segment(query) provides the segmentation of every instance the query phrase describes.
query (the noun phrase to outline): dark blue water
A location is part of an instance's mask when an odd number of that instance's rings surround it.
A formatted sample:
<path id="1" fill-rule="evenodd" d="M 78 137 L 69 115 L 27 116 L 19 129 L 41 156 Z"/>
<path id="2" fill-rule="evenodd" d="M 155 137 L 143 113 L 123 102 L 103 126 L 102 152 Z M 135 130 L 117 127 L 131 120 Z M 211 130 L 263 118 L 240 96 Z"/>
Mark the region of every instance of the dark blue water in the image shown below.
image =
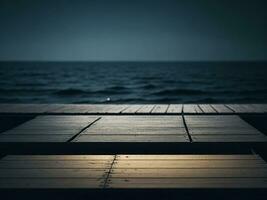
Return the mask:
<path id="1" fill-rule="evenodd" d="M 267 63 L 224 62 L 165 63 L 135 62 L 104 62 L 100 63 L 84 62 L 18 62 L 0 62 L 0 102 L 3 103 L 231 103 L 267 103 Z"/>

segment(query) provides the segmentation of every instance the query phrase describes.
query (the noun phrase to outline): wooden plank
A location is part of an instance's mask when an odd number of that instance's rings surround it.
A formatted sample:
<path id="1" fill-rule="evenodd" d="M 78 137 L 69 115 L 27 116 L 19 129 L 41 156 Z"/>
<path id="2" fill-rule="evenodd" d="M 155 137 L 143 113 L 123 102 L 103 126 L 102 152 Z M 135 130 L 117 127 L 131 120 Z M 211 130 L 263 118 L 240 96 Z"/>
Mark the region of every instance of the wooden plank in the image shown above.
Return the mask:
<path id="1" fill-rule="evenodd" d="M 197 106 L 199 105 L 193 104 L 184 104 L 183 107 L 183 113 L 188 114 L 203 113 L 203 111 Z"/>
<path id="2" fill-rule="evenodd" d="M 200 104 L 198 105 L 203 112 L 208 114 L 213 113 L 218 113 L 216 111 L 211 105 L 207 104 Z"/>
<path id="3" fill-rule="evenodd" d="M 49 104 L 46 110 L 46 113 L 50 113 L 67 114 L 84 114 L 88 113 L 93 114 L 107 114 L 105 113 L 117 114 L 121 112 L 126 109 L 130 105 L 118 104 L 59 104 L 58 106 L 54 106 L 54 104 Z"/>
<path id="4" fill-rule="evenodd" d="M 34 161 L 26 161 L 28 162 L 22 161 L 4 161 L 0 162 L 0 169 L 10 169 L 33 168 L 39 169 L 40 168 L 47 168 L 51 169 L 56 168 L 89 168 L 98 169 L 107 168 L 111 165 L 111 161 L 80 161 L 80 160 L 75 162 L 71 161 L 50 161 L 36 160 Z"/>
<path id="5" fill-rule="evenodd" d="M 227 104 L 226 106 L 230 108 L 236 113 L 265 113 L 266 111 L 266 107 L 255 104 Z"/>
<path id="6" fill-rule="evenodd" d="M 30 188 L 30 189 L 39 188 L 58 188 L 56 189 L 65 188 L 103 188 L 106 179 L 114 158 L 113 155 L 63 155 L 34 155 L 36 156 L 27 155 L 23 156 L 16 155 L 14 156 L 6 156 L 4 159 L 0 160 L 0 188 L 3 189 L 8 188 L 12 189 L 19 188 L 25 189 Z"/>
<path id="7" fill-rule="evenodd" d="M 267 164 L 259 157 L 255 155 L 118 155 L 114 163 L 108 179 L 108 188 L 173 188 L 179 189 L 186 188 L 209 188 L 207 189 L 216 188 L 266 188 L 267 172 Z"/>
<path id="8" fill-rule="evenodd" d="M 216 110 L 218 114 L 226 114 L 233 113 L 233 111 L 224 105 L 222 104 L 211 104 L 211 108 L 212 107 Z"/>
<path id="9" fill-rule="evenodd" d="M 65 104 L 47 104 L 46 111 L 45 110 L 44 114 L 53 113 L 54 111 L 59 109 L 63 107 Z"/>
<path id="10" fill-rule="evenodd" d="M 13 129 L 9 130 L 5 132 L 0 135 L 0 142 L 65 142 L 69 140 L 73 136 L 78 133 L 84 128 L 95 121 L 99 117 L 91 116 L 39 116 Z"/>
<path id="11" fill-rule="evenodd" d="M 22 155 L 8 155 L 1 159 L 4 160 L 17 160 L 15 161 L 21 160 L 25 160 L 23 161 L 29 160 L 33 161 L 34 160 L 47 160 L 54 161 L 67 160 L 71 161 L 82 160 L 89 160 L 93 161 L 98 160 L 112 160 L 114 159 L 114 155 L 32 155 L 28 156 Z"/>
<path id="12" fill-rule="evenodd" d="M 16 173 L 23 169 L 105 169 L 101 171 L 105 171 L 108 170 L 113 162 L 114 156 L 108 155 L 109 156 L 101 155 L 92 155 L 88 156 L 74 155 L 62 155 L 64 156 L 58 155 L 39 155 L 35 156 L 29 155 L 22 155 L 20 156 L 7 156 L 3 159 L 0 160 L 0 171 L 3 169 L 18 169 L 13 171 Z M 72 172 L 79 172 L 77 170 Z"/>
<path id="13" fill-rule="evenodd" d="M 160 168 L 146 169 L 140 168 L 136 169 L 130 168 L 126 168 L 121 169 L 117 169 L 112 171 L 110 177 L 111 178 L 156 178 L 154 177 L 161 178 L 202 178 L 211 177 L 222 178 L 226 177 L 230 178 L 234 177 L 251 178 L 260 178 L 262 177 L 267 178 L 267 169 L 265 168 L 257 168 L 256 170 L 253 168 L 229 168 L 224 168 L 220 169 L 210 168 L 209 169 L 201 168 L 194 170 L 186 168 L 168 169 L 168 170 Z"/>
<path id="14" fill-rule="evenodd" d="M 237 116 L 185 116 L 185 120 L 190 134 L 193 142 L 252 142 L 267 142 L 267 137 L 259 131 Z"/>
<path id="15" fill-rule="evenodd" d="M 150 104 L 131 105 L 123 104 L 0 104 L 0 113 L 27 114 L 43 114 L 47 113 L 56 114 L 84 114 L 88 113 L 93 114 L 105 114 L 109 113 L 111 114 L 128 113 L 130 114 L 137 113 L 139 109 L 141 113 L 150 113 L 152 109 L 156 113 L 166 113 L 167 110 L 167 113 L 180 113 L 181 105 L 182 104 L 158 105 L 155 106 Z M 214 109 L 218 113 L 222 114 L 239 113 L 267 113 L 267 104 L 210 104 L 185 104 L 183 109 L 184 113 L 190 114 L 203 113 L 214 113 Z M 165 110 L 166 106 L 170 107 L 167 109 Z"/>
<path id="16" fill-rule="evenodd" d="M 151 112 L 151 113 L 158 114 L 166 113 L 169 105 L 167 104 L 157 104 L 159 105 L 155 105 L 155 106 Z"/>
<path id="17" fill-rule="evenodd" d="M 138 109 L 136 113 L 145 114 L 151 113 L 151 112 L 155 106 L 156 105 L 143 105 L 139 110 Z"/>
<path id="18" fill-rule="evenodd" d="M 249 110 L 248 108 L 243 106 L 244 105 L 238 104 L 227 104 L 225 105 L 236 113 L 249 113 L 250 112 L 250 108 Z"/>
<path id="19" fill-rule="evenodd" d="M 111 129 L 107 127 L 100 127 L 96 129 L 92 128 L 92 130 L 85 130 L 82 134 L 94 135 L 98 135 L 102 137 L 104 136 L 102 135 L 109 136 L 116 135 L 121 136 L 119 135 L 131 136 L 138 135 L 136 136 L 145 135 L 160 135 L 164 136 L 169 135 L 185 135 L 186 133 L 185 128 L 161 127 L 152 128 L 154 127 L 148 128 L 142 127 L 138 128 L 134 127 L 129 127 L 128 129 L 124 127 L 119 127 L 116 129 Z"/>
<path id="20" fill-rule="evenodd" d="M 261 112 L 266 113 L 267 111 L 267 104 L 250 104 L 254 109 L 256 112 L 263 113 Z"/>
<path id="21" fill-rule="evenodd" d="M 109 104 L 105 107 L 107 107 L 107 111 L 102 113 L 108 113 L 117 114 L 122 112 L 128 108 L 129 106 L 130 105 L 126 105 L 120 104 L 121 105 L 115 104 Z"/>
<path id="22" fill-rule="evenodd" d="M 200 160 L 202 161 L 199 160 L 195 161 L 187 161 L 163 162 L 158 162 L 154 161 L 148 162 L 140 162 L 142 161 L 136 162 L 120 162 L 115 164 L 113 168 L 113 169 L 122 168 L 144 168 L 148 169 L 155 168 L 162 168 L 169 169 L 176 168 L 174 169 L 181 168 L 185 168 L 196 169 L 203 168 L 207 169 L 212 168 L 261 168 L 266 167 L 266 163 L 253 162 L 249 162 L 246 160 L 241 160 L 234 162 L 233 160 L 229 161 L 226 160 L 222 161 L 217 160 L 213 161 L 209 161 L 205 160 L 206 161 Z"/>
<path id="23" fill-rule="evenodd" d="M 95 143 L 93 142 L 101 143 L 110 142 L 108 143 L 128 142 L 134 143 L 145 142 L 158 142 L 156 143 L 162 142 L 166 143 L 183 142 L 189 142 L 189 140 L 186 135 L 166 135 L 168 134 L 162 135 L 150 135 L 152 134 L 146 135 L 99 135 L 95 135 L 85 134 L 87 135 L 82 135 L 75 139 L 74 142 L 90 142 Z"/>
<path id="24" fill-rule="evenodd" d="M 267 188 L 267 166 L 266 162 L 256 155 L 183 155 L 119 155 L 115 157 L 114 155 L 34 155 L 18 156 L 20 155 L 7 156 L 0 160 L 0 189 L 14 189 L 18 188 L 23 189 L 51 189 L 69 189 L 73 188 L 82 189 L 95 189 L 112 188 L 116 189 L 125 188 L 143 189 L 154 188 L 162 189 L 167 188 L 181 189 L 186 188 L 204 189 L 219 188 L 217 189 L 227 188 L 231 189 L 240 188 Z"/>
<path id="25" fill-rule="evenodd" d="M 87 178 L 22 178 L 2 178 L 0 182 L 0 188 L 3 189 L 56 189 L 72 189 L 74 188 L 81 189 L 85 188 L 90 189 L 94 189 L 94 188 L 98 189 L 103 188 L 103 184 L 104 184 L 103 180 L 99 179 Z"/>
<path id="26" fill-rule="evenodd" d="M 246 142 L 247 143 L 257 143 L 255 142 L 262 143 L 267 142 L 266 137 L 264 136 L 256 136 L 246 135 L 228 136 L 221 136 L 223 135 L 217 136 L 204 136 L 206 135 L 201 136 L 197 136 L 193 135 L 192 138 L 194 142 L 207 142 L 205 143 L 212 142 L 225 143 L 229 142 L 242 143 Z M 237 143 L 236 145 L 238 145 Z"/>
<path id="27" fill-rule="evenodd" d="M 100 120 L 95 123 L 89 128 L 82 132 L 74 141 L 77 142 L 189 142 L 188 137 L 185 129 L 183 124 L 181 116 L 103 116 Z"/>
<path id="28" fill-rule="evenodd" d="M 78 113 L 82 114 L 83 113 L 87 113 L 90 108 L 96 108 L 99 106 L 95 106 L 90 104 L 63 104 L 62 106 L 57 109 L 50 110 L 50 113 L 70 113 L 75 114 L 73 113 Z"/>
<path id="29" fill-rule="evenodd" d="M 64 169 L 66 168 L 61 169 L 55 168 L 57 169 L 42 169 L 38 168 L 38 169 L 33 168 L 28 168 L 24 169 L 22 168 L 18 169 L 16 168 L 14 169 L 1 169 L 0 172 L 0 179 L 5 178 L 90 178 L 99 179 L 104 177 L 102 176 L 107 176 L 108 170 L 107 168 L 99 169 L 70 169 Z"/>
<path id="30" fill-rule="evenodd" d="M 185 116 L 185 119 L 188 126 L 197 127 L 203 126 L 206 127 L 217 127 L 220 125 L 224 127 L 227 126 L 233 127 L 234 124 L 234 127 L 251 127 L 248 123 L 243 120 L 238 116 L 234 115 L 229 115 L 225 116 L 221 115 L 211 116 L 194 116 L 190 115 L 192 116 Z"/>
<path id="31" fill-rule="evenodd" d="M 112 113 L 116 114 L 119 113 L 127 107 L 127 105 L 107 104 L 64 104 L 60 107 L 56 109 L 50 110 L 50 113 L 69 114 L 83 114 L 87 113 L 94 114 Z"/>
<path id="32" fill-rule="evenodd" d="M 251 135 L 251 130 L 241 127 L 232 127 L 234 128 L 228 127 L 224 129 L 223 128 L 211 127 L 200 127 L 198 128 L 190 128 L 189 131 L 192 135 L 214 135 L 212 134 L 221 135 Z M 258 135 L 261 135 L 259 131 L 256 130 L 254 133 Z"/>
<path id="33" fill-rule="evenodd" d="M 113 128 L 128 128 L 126 129 L 133 128 L 143 128 L 141 129 L 148 128 L 163 128 L 161 127 L 168 128 L 182 128 L 184 127 L 182 117 L 180 116 L 166 116 L 168 115 L 160 116 L 156 116 L 146 115 L 144 116 L 104 116 L 98 121 L 91 126 L 88 130 L 93 131 L 93 129 L 104 128 L 102 127 Z"/>
<path id="34" fill-rule="evenodd" d="M 183 105 L 181 104 L 170 104 L 168 108 L 167 113 L 177 114 L 181 114 L 182 113 Z"/>
<path id="35" fill-rule="evenodd" d="M 251 160 L 260 159 L 256 156 L 250 155 L 246 155 L 240 154 L 242 155 L 237 154 L 231 155 L 190 155 L 133 155 L 129 154 L 131 155 L 118 155 L 116 156 L 116 160 L 126 160 L 124 159 L 131 160 L 156 160 L 154 159 L 161 160 L 219 160 Z"/>
<path id="36" fill-rule="evenodd" d="M 131 114 L 138 112 L 138 110 L 142 108 L 144 106 L 141 104 L 139 105 L 129 105 L 129 107 L 127 107 L 124 111 L 123 109 L 122 113 L 126 113 Z"/>
<path id="37" fill-rule="evenodd" d="M 135 178 L 129 178 L 117 179 L 113 178 L 106 187 L 111 188 L 147 188 L 145 189 L 154 188 L 162 188 L 160 189 L 166 188 L 170 189 L 172 188 L 181 189 L 186 188 L 195 189 L 193 188 L 202 189 L 209 189 L 216 188 L 220 189 L 225 188 L 225 189 L 230 188 L 228 189 L 241 188 L 267 188 L 267 179 L 265 178 L 222 178 L 178 178 L 168 179 L 158 178 L 160 179 L 153 178 L 149 179 L 139 178 L 133 179 Z"/>

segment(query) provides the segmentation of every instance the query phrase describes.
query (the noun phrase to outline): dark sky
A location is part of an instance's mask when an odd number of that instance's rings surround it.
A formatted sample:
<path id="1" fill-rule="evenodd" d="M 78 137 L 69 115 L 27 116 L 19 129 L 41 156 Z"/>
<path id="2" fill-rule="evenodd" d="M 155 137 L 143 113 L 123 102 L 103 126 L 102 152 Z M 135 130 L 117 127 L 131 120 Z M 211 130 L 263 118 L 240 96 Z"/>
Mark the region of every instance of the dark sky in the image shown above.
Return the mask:
<path id="1" fill-rule="evenodd" d="M 120 60 L 210 60 L 267 60 L 267 23 L 266 0 L 185 0 L 181 1 L 176 0 L 75 0 L 0 0 L 0 60 Z"/>

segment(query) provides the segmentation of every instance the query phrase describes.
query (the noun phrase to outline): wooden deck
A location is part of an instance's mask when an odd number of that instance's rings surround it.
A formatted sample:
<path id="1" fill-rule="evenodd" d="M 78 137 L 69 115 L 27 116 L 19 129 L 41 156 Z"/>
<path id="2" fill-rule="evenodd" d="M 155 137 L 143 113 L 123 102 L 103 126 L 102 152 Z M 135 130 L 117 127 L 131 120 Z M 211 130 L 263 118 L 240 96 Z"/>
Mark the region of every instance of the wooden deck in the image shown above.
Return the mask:
<path id="1" fill-rule="evenodd" d="M 175 188 L 179 189 L 188 188 L 223 188 L 227 189 L 240 188 L 267 188 L 267 164 L 259 157 L 255 155 L 157 155 L 66 155 L 41 155 L 37 156 L 6 156 L 0 162 L 0 188 L 33 188 L 37 189 L 44 188 L 86 188 L 90 189 L 111 188 Z"/>
<path id="2" fill-rule="evenodd" d="M 247 114 L 254 113 L 263 114 L 267 112 L 267 104 L 157 104 L 141 104 L 137 105 L 121 104 L 0 104 L 0 114 L 9 114 L 13 113 L 20 114 L 182 114 L 180 113 L 189 114 L 238 114 L 243 113 Z"/>
<path id="3" fill-rule="evenodd" d="M 27 104 L 0 104 L 0 123 L 19 119 L 19 122 L 13 122 L 2 130 L 0 134 L 0 195 L 9 195 L 20 194 L 16 196 L 19 200 L 21 192 L 26 191 L 25 196 L 33 192 L 39 195 L 44 191 L 48 192 L 61 191 L 64 197 L 71 191 L 82 191 L 90 196 L 97 193 L 96 198 L 107 193 L 117 199 L 124 192 L 123 198 L 129 198 L 133 195 L 153 190 L 152 197 L 156 199 L 159 192 L 174 191 L 174 199 L 178 198 L 182 191 L 195 191 L 208 191 L 207 198 L 213 198 L 217 190 L 221 196 L 227 190 L 229 194 L 235 190 L 238 199 L 240 194 L 248 194 L 258 198 L 262 193 L 267 196 L 267 140 L 265 123 L 266 119 L 267 104 L 170 104 L 154 105 L 150 104 L 138 105 L 99 105 Z M 255 117 L 262 119 L 264 130 L 245 120 L 243 116 Z M 145 199 L 149 198 L 147 195 L 139 194 Z M 117 190 L 121 192 L 114 196 Z"/>

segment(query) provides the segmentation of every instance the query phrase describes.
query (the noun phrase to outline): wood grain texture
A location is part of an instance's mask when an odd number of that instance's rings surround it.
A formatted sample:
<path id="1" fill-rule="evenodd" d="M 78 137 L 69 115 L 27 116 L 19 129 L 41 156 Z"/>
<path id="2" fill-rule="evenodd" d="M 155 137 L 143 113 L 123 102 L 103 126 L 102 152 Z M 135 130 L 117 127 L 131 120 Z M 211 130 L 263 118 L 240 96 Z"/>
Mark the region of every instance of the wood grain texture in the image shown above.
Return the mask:
<path id="1" fill-rule="evenodd" d="M 185 142 L 189 141 L 182 120 L 181 116 L 147 116 L 103 116 L 100 120 L 95 123 L 89 128 L 82 132 L 75 140 L 75 142 Z"/>
<path id="2" fill-rule="evenodd" d="M 39 116 L 31 120 L 24 123 L 19 126 L 5 132 L 0 135 L 0 142 L 65 142 L 69 140 L 73 136 L 78 133 L 83 129 L 95 121 L 99 117 L 91 116 L 78 116 Z"/>
<path id="3" fill-rule="evenodd" d="M 266 111 L 266 105 L 254 104 L 227 104 L 226 106 L 232 110 L 236 113 L 265 113 Z"/>
<path id="4" fill-rule="evenodd" d="M 195 142 L 222 142 L 220 143 L 227 142 L 242 142 L 240 143 L 247 142 L 267 142 L 267 137 L 256 129 L 243 120 L 237 116 L 222 116 L 218 115 L 216 116 L 185 116 L 185 120 L 188 128 L 189 133 L 194 143 Z"/>
<path id="5" fill-rule="evenodd" d="M 122 113 L 127 114 L 132 114 L 138 112 L 138 110 L 139 110 L 145 105 L 139 104 L 134 104 L 132 105 L 128 105 L 128 106 L 124 111 L 123 109 Z"/>
<path id="6" fill-rule="evenodd" d="M 194 189 L 210 189 L 215 188 L 219 189 L 260 188 L 267 188 L 267 164 L 258 155 L 115 155 L 31 155 L 14 155 L 6 156 L 0 161 L 0 189 L 101 189 L 105 188 L 120 189 L 164 189 L 168 188 L 179 189 L 189 188 Z"/>
<path id="7" fill-rule="evenodd" d="M 184 104 L 183 107 L 183 113 L 188 114 L 190 114 L 203 113 L 203 112 L 197 104 Z"/>
<path id="8" fill-rule="evenodd" d="M 59 188 L 103 188 L 106 179 L 115 157 L 114 155 L 42 155 L 32 156 L 30 155 L 23 156 L 7 156 L 0 160 L 0 188 L 12 188 L 10 189 L 19 188 L 29 189 L 44 188 L 46 189 L 53 188 L 61 189 Z"/>
<path id="9" fill-rule="evenodd" d="M 152 113 L 165 114 L 180 114 L 183 106 L 183 112 L 187 114 L 222 114 L 245 113 L 267 113 L 267 104 L 207 104 L 156 104 L 158 105 L 150 104 L 90 104 L 0 104 L 0 112 L 5 114 L 9 113 L 22 114 L 121 114 L 119 113 L 128 114 L 147 114 Z"/>
<path id="10" fill-rule="evenodd" d="M 166 113 L 169 106 L 168 104 L 158 104 L 157 106 L 156 104 L 151 113 L 158 114 Z"/>
<path id="11" fill-rule="evenodd" d="M 168 108 L 167 113 L 172 114 L 181 114 L 182 113 L 183 105 L 181 104 L 170 104 Z"/>
<path id="12" fill-rule="evenodd" d="M 211 113 L 215 114 L 213 113 L 217 113 L 217 112 L 211 105 L 207 104 L 199 104 L 200 109 L 204 112 L 203 113 L 209 114 Z"/>
<path id="13" fill-rule="evenodd" d="M 235 112 L 224 105 L 222 104 L 211 104 L 210 106 L 214 108 L 217 112 L 219 114 L 230 114 Z"/>
<path id="14" fill-rule="evenodd" d="M 143 105 L 139 110 L 138 109 L 136 113 L 143 114 L 147 114 L 151 113 L 151 112 L 155 106 L 156 105 Z"/>
<path id="15" fill-rule="evenodd" d="M 141 189 L 148 188 L 174 188 L 178 189 L 185 188 L 195 188 L 199 189 L 208 188 L 226 188 L 266 188 L 267 172 L 267 164 L 259 157 L 255 155 L 118 155 L 115 161 L 109 177 L 108 178 L 108 188 L 137 188 Z"/>

